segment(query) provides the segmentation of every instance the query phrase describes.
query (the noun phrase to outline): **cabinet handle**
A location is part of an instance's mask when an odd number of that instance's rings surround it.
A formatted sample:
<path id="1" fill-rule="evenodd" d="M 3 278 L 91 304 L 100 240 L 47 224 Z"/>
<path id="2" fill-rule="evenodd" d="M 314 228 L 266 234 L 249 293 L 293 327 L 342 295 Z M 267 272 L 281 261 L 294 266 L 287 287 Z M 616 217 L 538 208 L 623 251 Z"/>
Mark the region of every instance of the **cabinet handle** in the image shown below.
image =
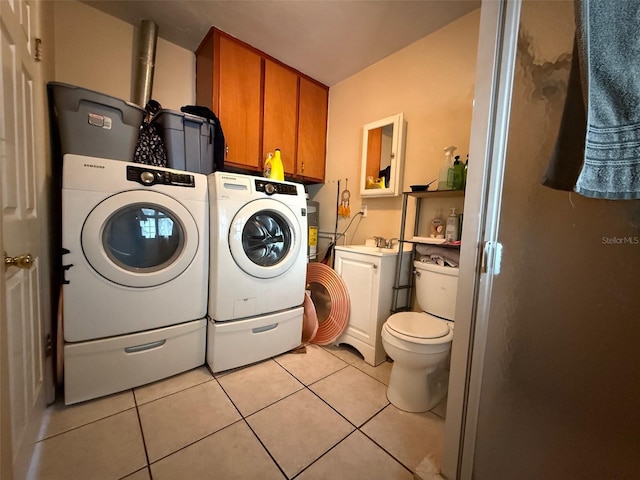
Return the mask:
<path id="1" fill-rule="evenodd" d="M 305 169 L 305 165 L 303 161 L 302 163 L 302 171 L 303 173 Z"/>
<path id="2" fill-rule="evenodd" d="M 229 152 L 229 148 L 228 143 L 225 147 L 225 160 L 228 156 Z"/>
<path id="3" fill-rule="evenodd" d="M 124 348 L 125 353 L 137 353 L 143 351 L 150 350 L 162 346 L 166 343 L 166 339 L 156 341 L 145 344 L 128 347 Z"/>

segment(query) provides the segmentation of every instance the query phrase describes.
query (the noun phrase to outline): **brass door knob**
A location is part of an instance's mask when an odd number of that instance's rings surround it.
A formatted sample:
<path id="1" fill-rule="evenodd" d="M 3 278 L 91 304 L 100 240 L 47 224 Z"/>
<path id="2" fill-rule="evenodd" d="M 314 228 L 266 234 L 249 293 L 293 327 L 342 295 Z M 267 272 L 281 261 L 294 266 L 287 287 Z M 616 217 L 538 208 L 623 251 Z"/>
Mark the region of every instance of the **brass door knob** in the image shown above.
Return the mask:
<path id="1" fill-rule="evenodd" d="M 30 253 L 24 254 L 14 257 L 8 256 L 6 252 L 4 252 L 4 260 L 5 270 L 12 266 L 18 267 L 19 268 L 28 269 L 32 266 L 33 262 L 33 258 Z"/>

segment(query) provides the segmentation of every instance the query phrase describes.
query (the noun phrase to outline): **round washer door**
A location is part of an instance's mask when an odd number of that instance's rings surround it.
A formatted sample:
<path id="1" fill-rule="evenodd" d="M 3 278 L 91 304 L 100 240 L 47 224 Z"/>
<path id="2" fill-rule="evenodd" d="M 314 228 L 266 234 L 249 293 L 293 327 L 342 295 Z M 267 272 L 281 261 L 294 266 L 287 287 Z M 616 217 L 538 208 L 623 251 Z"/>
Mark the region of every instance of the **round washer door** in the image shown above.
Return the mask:
<path id="1" fill-rule="evenodd" d="M 244 205 L 235 215 L 230 225 L 228 240 L 231 253 L 235 262 L 243 271 L 252 276 L 265 279 L 278 277 L 287 271 L 295 263 L 300 251 L 301 229 L 297 218 L 290 208 L 277 200 L 269 199 L 258 199 Z"/>
<path id="2" fill-rule="evenodd" d="M 84 223 L 81 235 L 81 243 L 85 257 L 93 269 L 103 277 L 117 284 L 129 287 L 150 287 L 160 285 L 170 281 L 180 275 L 191 263 L 197 252 L 199 239 L 197 225 L 192 216 L 184 206 L 173 198 L 155 191 L 133 190 L 116 194 L 104 200 L 91 211 Z"/>

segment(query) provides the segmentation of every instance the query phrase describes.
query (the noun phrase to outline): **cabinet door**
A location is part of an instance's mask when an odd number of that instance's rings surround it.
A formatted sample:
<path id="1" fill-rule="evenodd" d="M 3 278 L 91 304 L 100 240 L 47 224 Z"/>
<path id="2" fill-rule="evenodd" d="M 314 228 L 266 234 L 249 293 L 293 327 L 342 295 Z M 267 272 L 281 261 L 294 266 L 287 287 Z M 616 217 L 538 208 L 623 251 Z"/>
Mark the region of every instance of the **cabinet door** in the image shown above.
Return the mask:
<path id="1" fill-rule="evenodd" d="M 231 39 L 224 36 L 218 36 L 219 43 L 218 58 L 214 58 L 214 81 L 218 81 L 214 88 L 214 108 L 221 122 L 227 146 L 227 154 L 225 162 L 258 170 L 262 167 L 260 134 L 261 130 L 262 84 L 262 59 L 260 55 Z"/>
<path id="2" fill-rule="evenodd" d="M 276 148 L 280 148 L 285 174 L 290 175 L 295 174 L 297 111 L 298 87 L 298 77 L 296 73 L 266 58 L 265 62 L 264 107 L 263 153 L 266 157 L 267 152 L 274 152 Z"/>
<path id="3" fill-rule="evenodd" d="M 322 182 L 324 180 L 326 147 L 328 92 L 327 88 L 302 77 L 300 77 L 298 143 L 298 148 L 296 164 L 296 174 L 304 177 Z"/>
<path id="4" fill-rule="evenodd" d="M 373 347 L 376 343 L 376 334 L 379 281 L 379 266 L 374 261 L 370 261 L 368 257 L 362 257 L 336 254 L 336 270 L 346 284 L 350 299 L 350 319 L 345 333 Z"/>

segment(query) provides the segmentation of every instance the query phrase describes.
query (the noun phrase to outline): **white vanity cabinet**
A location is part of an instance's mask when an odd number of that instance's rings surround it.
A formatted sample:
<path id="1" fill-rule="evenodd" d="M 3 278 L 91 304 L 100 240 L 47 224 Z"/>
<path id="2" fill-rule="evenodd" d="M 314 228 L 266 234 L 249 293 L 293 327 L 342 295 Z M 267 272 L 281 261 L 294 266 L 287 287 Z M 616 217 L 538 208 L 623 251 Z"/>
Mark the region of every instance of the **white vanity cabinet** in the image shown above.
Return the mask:
<path id="1" fill-rule="evenodd" d="M 358 350 L 369 365 L 376 366 L 386 360 L 386 353 L 383 348 L 381 338 L 381 327 L 390 315 L 398 254 L 394 250 L 361 245 L 335 246 L 335 262 L 334 267 L 345 283 L 350 297 L 350 318 L 346 329 L 342 335 L 336 339 L 335 344 L 347 344 Z M 411 255 L 406 253 L 403 257 L 403 271 L 408 276 Z"/>

